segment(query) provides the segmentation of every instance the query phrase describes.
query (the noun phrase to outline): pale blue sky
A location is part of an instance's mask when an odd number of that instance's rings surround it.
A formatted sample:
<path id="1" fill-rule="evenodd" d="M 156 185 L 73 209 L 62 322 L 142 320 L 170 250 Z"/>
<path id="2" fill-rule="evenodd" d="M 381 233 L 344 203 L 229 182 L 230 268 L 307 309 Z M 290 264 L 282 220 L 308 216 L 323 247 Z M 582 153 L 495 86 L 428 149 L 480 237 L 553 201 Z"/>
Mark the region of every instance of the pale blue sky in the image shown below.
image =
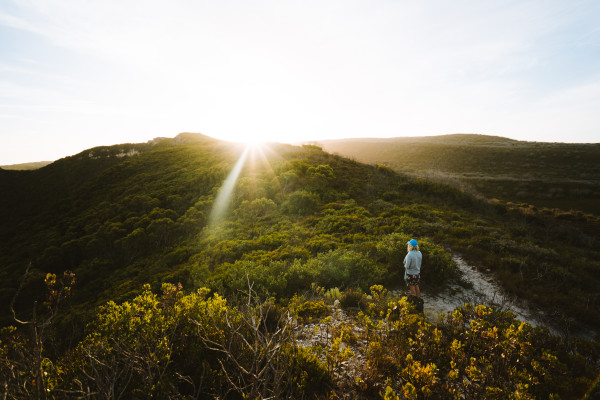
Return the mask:
<path id="1" fill-rule="evenodd" d="M 57 159 L 94 146 L 130 142 L 143 142 L 158 136 L 172 137 L 186 130 L 229 140 L 261 139 L 284 142 L 350 137 L 383 137 L 475 133 L 538 141 L 600 142 L 600 1 L 553 0 L 485 1 L 328 0 L 274 1 L 92 0 L 0 0 L 0 164 Z"/>

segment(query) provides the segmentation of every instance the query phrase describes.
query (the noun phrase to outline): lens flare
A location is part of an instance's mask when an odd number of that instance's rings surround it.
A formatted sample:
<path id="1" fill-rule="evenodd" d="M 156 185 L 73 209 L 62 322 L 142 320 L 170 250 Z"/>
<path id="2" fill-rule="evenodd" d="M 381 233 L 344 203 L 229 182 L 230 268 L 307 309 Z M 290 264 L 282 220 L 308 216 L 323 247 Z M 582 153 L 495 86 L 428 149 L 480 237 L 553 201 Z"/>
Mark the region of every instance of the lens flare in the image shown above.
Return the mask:
<path id="1" fill-rule="evenodd" d="M 217 222 L 222 219 L 228 207 L 235 184 L 245 163 L 251 147 L 247 145 L 244 151 L 236 163 L 234 167 L 225 180 L 215 200 L 209 219 L 210 224 Z"/>
<path id="2" fill-rule="evenodd" d="M 279 154 L 273 151 L 269 145 L 263 142 L 252 142 L 248 141 L 242 153 L 220 189 L 214 202 L 212 210 L 209 219 L 209 225 L 213 225 L 223 220 L 230 205 L 235 186 L 246 164 L 248 164 L 249 171 L 254 172 L 262 170 L 273 179 L 271 184 L 275 185 L 277 189 L 281 189 L 281 185 L 270 163 L 269 158 L 282 158 Z M 265 151 L 269 152 L 269 157 L 265 156 Z"/>

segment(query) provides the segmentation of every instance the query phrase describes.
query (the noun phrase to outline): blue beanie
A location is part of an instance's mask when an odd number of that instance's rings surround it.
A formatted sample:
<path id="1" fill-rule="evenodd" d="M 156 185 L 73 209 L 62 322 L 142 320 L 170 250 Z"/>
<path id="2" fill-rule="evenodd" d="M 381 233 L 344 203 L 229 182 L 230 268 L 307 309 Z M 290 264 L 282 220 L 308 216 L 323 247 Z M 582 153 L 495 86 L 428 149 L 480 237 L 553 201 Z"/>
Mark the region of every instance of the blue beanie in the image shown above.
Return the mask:
<path id="1" fill-rule="evenodd" d="M 418 244 L 417 240 L 413 239 L 412 239 L 406 243 L 409 244 L 414 247 L 417 247 L 418 245 Z"/>

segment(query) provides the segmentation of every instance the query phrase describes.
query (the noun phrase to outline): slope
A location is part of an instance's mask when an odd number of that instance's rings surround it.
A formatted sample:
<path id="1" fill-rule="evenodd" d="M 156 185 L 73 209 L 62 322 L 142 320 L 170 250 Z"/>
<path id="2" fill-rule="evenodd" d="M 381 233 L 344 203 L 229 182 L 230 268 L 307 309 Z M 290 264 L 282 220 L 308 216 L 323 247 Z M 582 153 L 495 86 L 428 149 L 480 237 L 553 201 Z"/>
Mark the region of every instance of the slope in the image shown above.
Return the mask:
<path id="1" fill-rule="evenodd" d="M 460 186 L 482 194 L 489 198 L 495 198 L 508 202 L 523 202 L 542 207 L 579 210 L 598 215 L 600 211 L 598 207 L 600 196 L 600 167 L 597 161 L 600 157 L 600 144 L 578 144 L 525 142 L 492 136 L 468 134 L 456 134 L 430 137 L 411 137 L 387 139 L 352 139 L 323 141 L 319 142 L 326 151 L 354 158 L 360 162 L 385 164 L 397 171 L 411 173 Z"/>
<path id="2" fill-rule="evenodd" d="M 400 266 L 406 237 L 421 237 L 428 267 L 423 280 L 434 289 L 455 275 L 449 250 L 463 254 L 468 261 L 493 271 L 510 293 L 528 299 L 548 312 L 581 322 L 599 321 L 598 278 L 597 220 L 568 221 L 528 210 L 509 210 L 499 205 L 494 206 L 449 186 L 398 175 L 388 168 L 367 165 L 325 153 L 315 146 L 272 145 L 270 150 L 250 155 L 229 197 L 227 219 L 210 223 L 209 219 L 219 188 L 244 150 L 239 146 L 192 134 L 183 134 L 100 169 L 88 151 L 67 161 L 70 168 L 51 165 L 20 181 L 4 180 L 6 196 L 1 230 L 1 304 L 9 304 L 24 268 L 31 262 L 34 270 L 20 302 L 22 308 L 31 303 L 45 274 L 74 270 L 79 283 L 73 299 L 80 313 L 89 313 L 94 304 L 129 298 L 139 292 L 143 283 L 150 282 L 156 289 L 164 282 L 181 282 L 187 287 L 207 286 L 226 294 L 243 288 L 247 274 L 269 293 L 288 297 L 311 286 L 312 281 L 327 287 L 367 287 L 376 283 L 401 284 Z M 120 154 L 122 146 L 105 149 Z M 8 309 L 3 310 L 3 321 L 8 321 Z M 46 192 L 37 195 L 42 181 Z M 57 193 L 51 203 L 51 190 Z"/>

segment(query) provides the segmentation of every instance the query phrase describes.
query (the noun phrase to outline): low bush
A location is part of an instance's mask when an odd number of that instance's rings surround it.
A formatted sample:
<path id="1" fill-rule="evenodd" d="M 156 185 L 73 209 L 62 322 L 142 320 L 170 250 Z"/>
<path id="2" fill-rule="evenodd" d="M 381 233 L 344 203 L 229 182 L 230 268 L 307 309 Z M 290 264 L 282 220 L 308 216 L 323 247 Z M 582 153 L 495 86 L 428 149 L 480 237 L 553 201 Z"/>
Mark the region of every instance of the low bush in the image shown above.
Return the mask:
<path id="1" fill-rule="evenodd" d="M 300 321 L 305 322 L 321 318 L 327 316 L 329 313 L 329 309 L 325 303 L 321 300 L 316 301 L 307 301 L 302 303 L 298 305 L 295 311 L 297 317 Z"/>
<path id="2" fill-rule="evenodd" d="M 367 300 L 366 295 L 362 292 L 355 288 L 351 288 L 344 291 L 340 299 L 340 306 L 345 309 L 367 309 Z"/>

